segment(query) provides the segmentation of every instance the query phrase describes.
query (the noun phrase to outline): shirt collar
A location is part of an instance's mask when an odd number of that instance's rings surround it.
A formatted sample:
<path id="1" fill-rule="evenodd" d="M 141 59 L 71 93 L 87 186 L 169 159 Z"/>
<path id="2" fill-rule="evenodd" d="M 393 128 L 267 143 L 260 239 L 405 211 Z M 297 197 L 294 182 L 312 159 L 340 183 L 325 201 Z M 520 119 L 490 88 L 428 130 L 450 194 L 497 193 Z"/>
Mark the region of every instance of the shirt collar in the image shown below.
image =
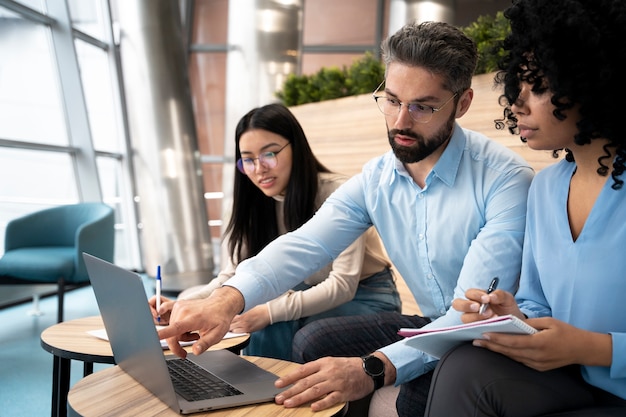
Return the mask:
<path id="1" fill-rule="evenodd" d="M 433 176 L 438 177 L 442 182 L 451 187 L 454 184 L 466 142 L 466 138 L 461 127 L 455 122 L 452 135 L 446 148 L 428 176 L 426 180 L 427 184 L 430 182 Z M 390 184 L 394 182 L 396 175 L 403 176 L 411 178 L 403 163 L 394 156 L 394 169 L 390 179 Z"/>
<path id="2" fill-rule="evenodd" d="M 455 181 L 466 144 L 466 138 L 462 129 L 457 123 L 455 123 L 453 133 L 446 148 L 435 165 L 430 175 L 435 175 L 444 183 L 450 187 L 453 186 Z"/>

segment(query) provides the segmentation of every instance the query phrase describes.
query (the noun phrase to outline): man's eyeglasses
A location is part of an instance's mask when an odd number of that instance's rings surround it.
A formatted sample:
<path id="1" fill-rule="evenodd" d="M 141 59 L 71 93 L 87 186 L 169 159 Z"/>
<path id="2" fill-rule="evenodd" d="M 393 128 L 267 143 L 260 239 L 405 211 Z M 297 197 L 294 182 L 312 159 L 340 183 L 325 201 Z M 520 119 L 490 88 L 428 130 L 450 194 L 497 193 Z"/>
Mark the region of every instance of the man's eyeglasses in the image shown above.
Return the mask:
<path id="1" fill-rule="evenodd" d="M 236 165 L 240 172 L 246 175 L 250 174 L 254 172 L 256 168 L 256 162 L 258 159 L 259 164 L 269 169 L 271 169 L 277 166 L 277 155 L 284 149 L 292 143 L 289 142 L 277 151 L 273 152 L 265 152 L 261 154 L 256 158 L 242 158 L 238 159 Z"/>
<path id="2" fill-rule="evenodd" d="M 447 100 L 442 105 L 437 108 L 415 102 L 411 103 L 403 103 L 395 98 L 384 95 L 377 95 L 379 88 L 383 85 L 384 81 L 383 81 L 372 94 L 380 111 L 384 114 L 390 116 L 397 116 L 401 109 L 402 105 L 406 106 L 410 116 L 415 122 L 422 123 L 427 123 L 431 120 L 434 113 L 439 111 L 458 94 L 456 93 Z"/>

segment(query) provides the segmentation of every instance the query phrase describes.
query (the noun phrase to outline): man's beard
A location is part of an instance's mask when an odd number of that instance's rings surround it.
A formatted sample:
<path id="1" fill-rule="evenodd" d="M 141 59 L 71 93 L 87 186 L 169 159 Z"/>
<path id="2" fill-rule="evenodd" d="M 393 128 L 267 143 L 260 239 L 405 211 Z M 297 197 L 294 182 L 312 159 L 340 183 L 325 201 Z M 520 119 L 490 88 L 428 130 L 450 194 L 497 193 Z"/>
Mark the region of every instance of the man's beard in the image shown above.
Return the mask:
<path id="1" fill-rule="evenodd" d="M 410 130 L 401 130 L 393 129 L 388 131 L 388 139 L 395 156 L 403 163 L 414 163 L 422 160 L 429 156 L 450 138 L 454 127 L 455 117 L 453 113 L 446 123 L 434 135 L 427 139 L 421 135 L 419 135 Z M 399 145 L 395 142 L 394 138 L 397 134 L 409 137 L 415 140 L 415 144 L 411 146 L 407 146 Z"/>

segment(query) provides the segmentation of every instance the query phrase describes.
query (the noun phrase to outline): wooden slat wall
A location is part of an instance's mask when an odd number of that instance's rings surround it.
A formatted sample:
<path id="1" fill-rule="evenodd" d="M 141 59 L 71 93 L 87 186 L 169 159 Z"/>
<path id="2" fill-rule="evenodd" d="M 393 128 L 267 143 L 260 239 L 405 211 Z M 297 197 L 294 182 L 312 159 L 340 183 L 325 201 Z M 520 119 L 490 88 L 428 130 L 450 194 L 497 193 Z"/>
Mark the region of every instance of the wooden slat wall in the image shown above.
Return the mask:
<path id="1" fill-rule="evenodd" d="M 332 170 L 349 175 L 358 173 L 365 162 L 390 150 L 384 118 L 376 106 L 370 94 L 366 94 L 318 103 L 307 104 L 290 108 L 302 125 L 314 152 L 319 159 Z M 524 157 L 536 171 L 556 161 L 549 152 L 531 150 L 516 136 L 509 134 L 508 130 L 496 130 L 494 120 L 502 117 L 502 109 L 498 103 L 499 92 L 493 89 L 493 74 L 485 74 L 474 77 L 473 83 L 474 97 L 469 111 L 458 121 L 463 127 L 481 132 L 496 141 L 510 148 Z M 419 314 L 419 309 L 403 280 L 399 276 L 398 285 L 403 302 L 403 311 L 412 314 Z"/>
<path id="2" fill-rule="evenodd" d="M 361 170 L 362 165 L 370 159 L 386 152 L 390 149 L 387 137 L 384 117 L 379 111 L 370 94 L 366 94 L 322 102 L 290 107 L 303 126 L 313 150 L 320 160 L 330 168 L 348 175 L 353 175 Z M 481 132 L 496 141 L 512 149 L 524 157 L 537 171 L 554 162 L 550 152 L 532 150 L 520 141 L 519 137 L 509 134 L 508 130 L 496 130 L 493 120 L 502 117 L 502 109 L 498 103 L 499 93 L 493 89 L 493 74 L 485 74 L 474 77 L 473 85 L 474 97 L 469 111 L 458 121 L 463 127 Z"/>

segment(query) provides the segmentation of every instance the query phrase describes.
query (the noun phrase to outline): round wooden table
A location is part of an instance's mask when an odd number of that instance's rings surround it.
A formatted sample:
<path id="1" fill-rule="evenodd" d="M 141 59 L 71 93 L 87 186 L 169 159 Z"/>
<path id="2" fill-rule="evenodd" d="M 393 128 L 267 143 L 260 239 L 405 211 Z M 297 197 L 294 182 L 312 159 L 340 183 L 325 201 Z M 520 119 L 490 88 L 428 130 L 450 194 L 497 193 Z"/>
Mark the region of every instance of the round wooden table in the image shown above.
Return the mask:
<path id="1" fill-rule="evenodd" d="M 92 316 L 58 323 L 44 330 L 41 335 L 41 345 L 43 349 L 53 354 L 53 378 L 52 407 L 51 416 L 56 417 L 62 417 L 67 415 L 67 398 L 70 381 L 71 359 L 82 361 L 84 366 L 83 377 L 93 373 L 93 363 L 116 364 L 109 342 L 98 338 L 87 333 L 89 331 L 105 328 L 101 316 Z M 249 342 L 249 335 L 225 339 L 210 348 L 213 349 L 228 349 L 238 354 Z M 170 350 L 164 350 L 164 354 L 171 354 Z"/>
<path id="2" fill-rule="evenodd" d="M 179 416 L 178 412 L 171 409 L 124 371 L 118 365 L 94 373 L 77 382 L 69 391 L 68 401 L 71 412 L 83 417 L 108 416 L 114 417 L 161 416 Z M 295 408 L 285 408 L 272 402 L 262 404 L 237 407 L 203 413 L 196 413 L 192 416 L 227 417 L 320 417 L 343 416 L 347 410 L 347 403 L 343 403 L 322 411 L 313 412 L 308 404 Z M 247 356 L 243 357 L 269 371 L 282 376 L 294 370 L 299 364 L 275 359 Z"/>

